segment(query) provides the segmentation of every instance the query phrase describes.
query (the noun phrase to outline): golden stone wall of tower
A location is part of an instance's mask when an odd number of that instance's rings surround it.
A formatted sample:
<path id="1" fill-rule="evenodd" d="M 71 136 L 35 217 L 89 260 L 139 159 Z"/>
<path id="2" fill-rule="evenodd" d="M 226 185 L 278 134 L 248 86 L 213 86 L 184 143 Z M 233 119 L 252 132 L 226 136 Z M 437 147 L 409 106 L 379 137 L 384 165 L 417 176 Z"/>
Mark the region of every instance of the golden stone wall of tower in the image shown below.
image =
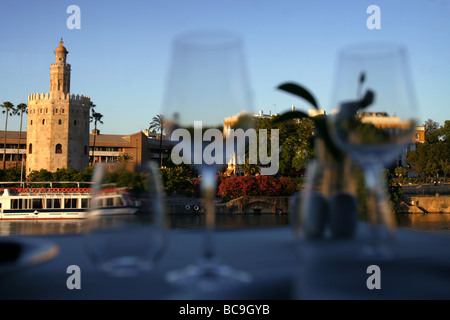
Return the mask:
<path id="1" fill-rule="evenodd" d="M 56 61 L 51 64 L 50 79 L 50 93 L 32 94 L 28 96 L 27 152 L 27 174 L 35 170 L 45 169 L 49 171 L 54 172 L 61 168 L 71 167 L 81 171 L 89 165 L 89 130 L 90 100 L 89 96 L 70 95 L 70 65 L 66 63 L 67 52 L 61 40 L 60 46 L 55 51 Z"/>

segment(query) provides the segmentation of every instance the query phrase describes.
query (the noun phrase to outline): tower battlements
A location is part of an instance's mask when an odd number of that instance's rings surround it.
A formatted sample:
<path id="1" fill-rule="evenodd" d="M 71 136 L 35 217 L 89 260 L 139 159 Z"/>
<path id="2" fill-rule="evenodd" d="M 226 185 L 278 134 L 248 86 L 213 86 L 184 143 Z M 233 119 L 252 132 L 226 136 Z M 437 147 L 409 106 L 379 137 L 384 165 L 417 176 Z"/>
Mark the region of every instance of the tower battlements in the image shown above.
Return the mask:
<path id="1" fill-rule="evenodd" d="M 37 101 L 42 100 L 47 100 L 45 101 L 52 100 L 69 100 L 71 103 L 83 105 L 83 104 L 89 106 L 90 104 L 90 97 L 88 96 L 82 95 L 76 94 L 78 95 L 67 93 L 68 94 L 60 93 L 59 93 L 57 97 L 53 97 L 50 93 L 46 92 L 48 93 L 39 93 L 29 94 L 28 97 L 28 102 L 37 103 Z"/>

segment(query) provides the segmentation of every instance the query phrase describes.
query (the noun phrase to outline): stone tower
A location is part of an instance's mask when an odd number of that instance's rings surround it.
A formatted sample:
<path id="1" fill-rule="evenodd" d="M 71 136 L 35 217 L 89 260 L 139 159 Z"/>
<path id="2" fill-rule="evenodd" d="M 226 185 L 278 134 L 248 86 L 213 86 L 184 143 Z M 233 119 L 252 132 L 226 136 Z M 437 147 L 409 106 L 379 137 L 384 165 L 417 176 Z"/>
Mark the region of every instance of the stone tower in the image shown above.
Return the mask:
<path id="1" fill-rule="evenodd" d="M 68 51 L 64 48 L 62 38 L 60 44 L 55 51 L 55 62 L 50 65 L 50 93 L 32 94 L 28 95 L 27 153 L 27 174 L 34 170 L 44 169 L 54 172 L 61 168 L 71 167 L 81 171 L 89 165 L 89 139 L 90 97 L 70 94 L 70 80 L 71 66 L 66 61 Z"/>

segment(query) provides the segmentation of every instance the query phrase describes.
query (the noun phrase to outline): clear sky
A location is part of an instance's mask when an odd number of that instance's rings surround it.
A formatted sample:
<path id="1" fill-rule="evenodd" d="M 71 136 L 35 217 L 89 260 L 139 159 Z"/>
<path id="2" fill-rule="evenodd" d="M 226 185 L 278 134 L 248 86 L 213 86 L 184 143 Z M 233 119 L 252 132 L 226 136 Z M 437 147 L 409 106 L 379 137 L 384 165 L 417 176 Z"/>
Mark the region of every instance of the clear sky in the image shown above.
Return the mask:
<path id="1" fill-rule="evenodd" d="M 297 109 L 307 110 L 310 105 L 276 89 L 277 84 L 287 81 L 299 82 L 309 88 L 325 110 L 329 111 L 335 59 L 339 48 L 350 43 L 384 40 L 402 43 L 408 47 L 417 103 L 423 111 L 422 120 L 430 118 L 441 124 L 450 117 L 450 0 L 205 0 L 131 0 L 123 1 L 49 0 L 29 1 L 19 0 L 0 2 L 0 102 L 9 101 L 15 104 L 27 103 L 28 93 L 49 92 L 49 68 L 54 59 L 54 51 L 62 37 L 69 53 L 68 60 L 72 67 L 71 93 L 88 95 L 96 105 L 96 111 L 102 113 L 104 124 L 99 127 L 102 133 L 121 134 L 134 133 L 147 128 L 153 116 L 161 112 L 173 36 L 181 32 L 203 28 L 227 29 L 241 34 L 245 42 L 245 50 L 255 112 L 261 110 L 273 113 L 287 111 L 293 103 Z M 381 29 L 369 30 L 365 23 L 370 15 L 366 11 L 369 5 L 378 5 L 381 10 Z M 65 22 L 72 15 L 66 12 L 68 5 L 77 5 L 81 10 L 81 29 L 68 29 Z M 18 117 L 7 126 L 11 130 L 19 130 Z"/>

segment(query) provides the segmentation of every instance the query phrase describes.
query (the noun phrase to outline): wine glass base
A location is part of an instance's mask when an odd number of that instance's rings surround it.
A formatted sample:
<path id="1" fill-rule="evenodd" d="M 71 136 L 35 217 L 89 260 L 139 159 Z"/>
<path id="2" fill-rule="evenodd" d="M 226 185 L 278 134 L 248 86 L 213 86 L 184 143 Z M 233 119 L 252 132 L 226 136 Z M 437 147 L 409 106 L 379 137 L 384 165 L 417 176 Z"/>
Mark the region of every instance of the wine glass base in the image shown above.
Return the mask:
<path id="1" fill-rule="evenodd" d="M 130 257 L 122 257 L 108 261 L 103 262 L 103 263 L 97 267 L 103 272 L 110 276 L 115 277 L 135 277 L 142 274 L 148 272 L 153 269 L 153 264 L 143 259 L 136 257 L 128 256 Z"/>
<path id="2" fill-rule="evenodd" d="M 167 274 L 166 278 L 169 283 L 185 286 L 194 286 L 202 290 L 208 291 L 212 291 L 221 286 L 233 285 L 249 283 L 251 282 L 251 276 L 246 272 L 234 269 L 229 266 L 219 264 L 214 261 L 200 261 L 198 264 L 185 267 L 184 269 L 172 271 Z"/>

